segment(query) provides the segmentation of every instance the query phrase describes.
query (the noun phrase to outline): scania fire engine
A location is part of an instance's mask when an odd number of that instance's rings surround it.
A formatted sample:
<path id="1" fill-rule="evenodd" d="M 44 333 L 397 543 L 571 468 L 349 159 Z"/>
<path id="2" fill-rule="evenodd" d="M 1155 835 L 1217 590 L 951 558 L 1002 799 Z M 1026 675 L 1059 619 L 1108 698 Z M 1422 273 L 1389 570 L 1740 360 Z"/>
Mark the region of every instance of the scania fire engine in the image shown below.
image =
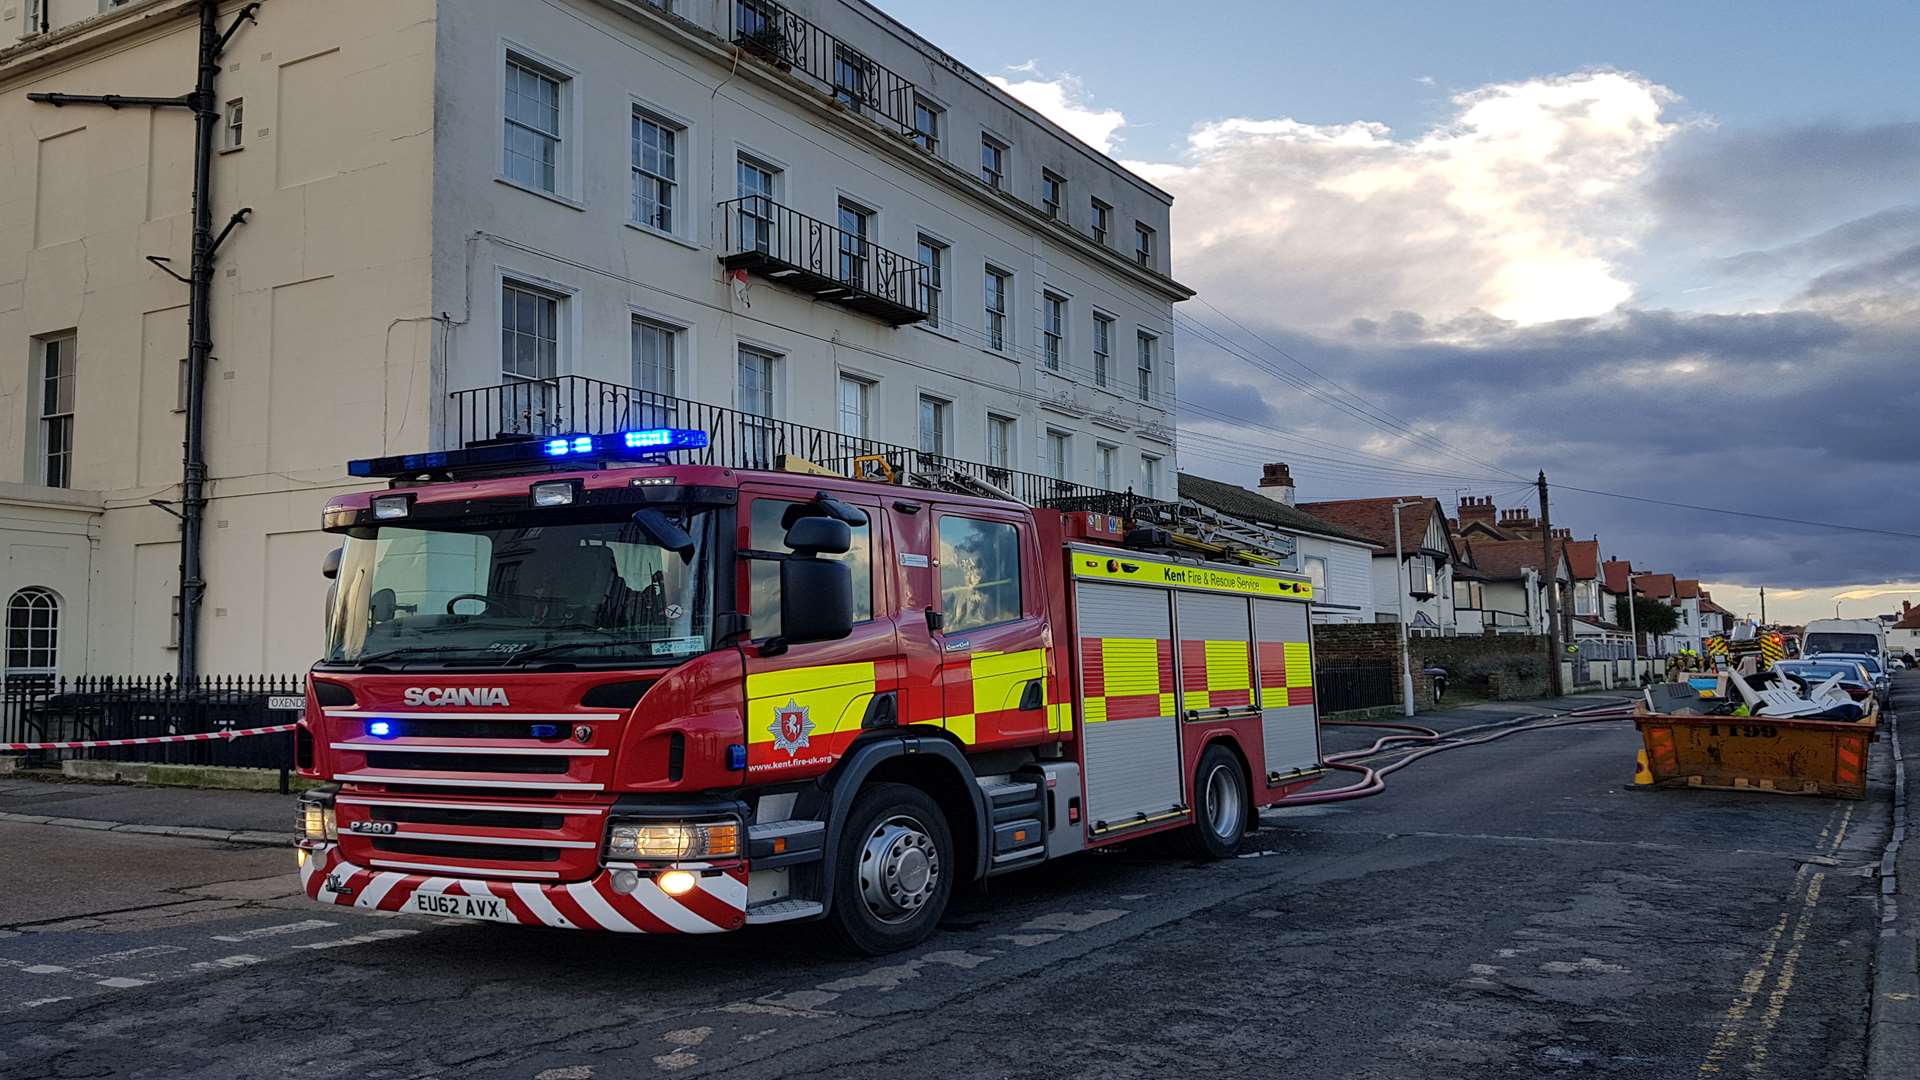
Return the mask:
<path id="1" fill-rule="evenodd" d="M 1046 508 L 956 490 L 844 477 L 824 469 L 740 469 L 678 460 L 707 446 L 704 432 L 652 429 L 508 441 L 352 463 L 351 471 L 389 486 L 331 500 L 323 526 L 342 540 L 323 568 L 331 581 L 325 655 L 313 669 L 295 746 L 300 774 L 325 781 L 300 800 L 298 852 L 306 894 L 324 904 L 562 928 L 649 933 L 711 933 L 785 921 L 824 920 L 849 947 L 872 954 L 907 947 L 932 933 L 956 885 L 1164 831 L 1204 858 L 1228 856 L 1264 807 L 1321 776 L 1306 579 L 1265 568 L 1186 556 L 1120 514 Z"/>

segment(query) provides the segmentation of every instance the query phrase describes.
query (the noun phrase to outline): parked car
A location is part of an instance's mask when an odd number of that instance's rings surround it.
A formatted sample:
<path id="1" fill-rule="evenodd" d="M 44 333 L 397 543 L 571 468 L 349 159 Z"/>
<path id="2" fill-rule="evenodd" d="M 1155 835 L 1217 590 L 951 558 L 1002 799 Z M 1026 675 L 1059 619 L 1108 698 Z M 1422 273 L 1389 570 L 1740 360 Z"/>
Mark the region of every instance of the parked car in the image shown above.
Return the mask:
<path id="1" fill-rule="evenodd" d="M 1874 696 L 1883 706 L 1889 704 L 1891 693 L 1891 674 L 1877 655 L 1860 653 L 1824 653 L 1815 658 L 1820 663 L 1856 663 L 1867 671 Z"/>
<path id="2" fill-rule="evenodd" d="M 1841 677 L 1840 687 L 1858 702 L 1877 695 L 1870 676 L 1864 667 L 1855 662 L 1832 660 L 1824 656 L 1816 660 L 1791 660 L 1774 663 L 1772 670 L 1804 684 L 1807 689 L 1818 686 L 1837 675 Z"/>

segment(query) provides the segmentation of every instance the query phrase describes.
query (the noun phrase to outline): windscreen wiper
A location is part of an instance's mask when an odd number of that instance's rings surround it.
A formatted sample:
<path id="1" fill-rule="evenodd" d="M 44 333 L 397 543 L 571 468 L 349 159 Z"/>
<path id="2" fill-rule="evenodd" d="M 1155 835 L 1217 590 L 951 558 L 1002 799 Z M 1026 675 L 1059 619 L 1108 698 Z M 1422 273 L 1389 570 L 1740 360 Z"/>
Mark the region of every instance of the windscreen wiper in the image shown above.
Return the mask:
<path id="1" fill-rule="evenodd" d="M 485 651 L 474 646 L 440 645 L 442 646 L 405 646 L 365 655 L 348 660 L 334 661 L 362 666 L 384 660 L 409 656 L 442 656 L 452 653 L 471 653 Z"/>
<path id="2" fill-rule="evenodd" d="M 652 646 L 662 644 L 667 639 L 651 638 L 612 638 L 600 640 L 581 640 L 552 644 L 522 651 L 509 658 L 509 662 L 515 663 L 575 650 L 597 648 L 614 648 L 626 646 Z M 647 654 L 648 659 L 682 656 L 705 650 L 698 648 L 689 650 L 685 653 Z"/>

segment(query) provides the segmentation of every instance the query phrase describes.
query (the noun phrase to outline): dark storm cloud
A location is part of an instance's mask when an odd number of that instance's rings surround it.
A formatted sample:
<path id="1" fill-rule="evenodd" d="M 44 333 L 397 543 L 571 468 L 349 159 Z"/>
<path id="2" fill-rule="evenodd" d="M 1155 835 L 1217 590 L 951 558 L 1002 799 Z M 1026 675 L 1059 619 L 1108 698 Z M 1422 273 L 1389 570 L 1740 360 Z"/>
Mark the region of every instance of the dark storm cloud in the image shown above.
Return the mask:
<path id="1" fill-rule="evenodd" d="M 1800 241 L 1764 250 L 1752 250 L 1718 260 L 1712 267 L 1716 272 L 1733 277 L 1745 277 L 1795 271 L 1817 270 L 1880 255 L 1920 242 L 1920 206 L 1899 206 L 1879 211 L 1845 223 Z"/>
<path id="2" fill-rule="evenodd" d="M 1650 191 L 1665 228 L 1726 238 L 1760 238 L 1775 243 L 1912 201 L 1915 175 L 1920 175 L 1920 121 L 1866 126 L 1812 125 L 1774 131 L 1735 132 L 1706 128 L 1683 134 L 1669 149 Z"/>
<path id="3" fill-rule="evenodd" d="M 1726 315 L 1628 311 L 1612 317 L 1500 329 L 1468 340 L 1409 340 L 1381 335 L 1333 340 L 1254 324 L 1261 335 L 1399 416 L 1414 417 L 1456 449 L 1528 477 L 1541 468 L 1564 484 L 1671 501 L 1920 533 L 1920 504 L 1902 497 L 1914 459 L 1910 439 L 1920 412 L 1920 321 L 1875 322 L 1813 311 Z M 1839 586 L 1917 576 L 1920 541 L 1852 535 L 1566 492 L 1555 517 L 1580 535 L 1601 534 L 1609 550 L 1688 575 L 1789 587 Z M 1373 445 L 1435 476 L 1424 492 L 1451 500 L 1460 473 L 1484 476 L 1483 491 L 1511 483 L 1440 450 L 1383 434 L 1379 428 L 1262 376 L 1256 367 L 1189 340 L 1182 355 L 1181 398 L 1254 422 L 1246 425 L 1248 473 L 1274 437 L 1265 426 L 1314 431 L 1329 446 Z M 1295 468 L 1302 489 L 1321 493 L 1352 480 L 1316 476 L 1315 464 Z M 1285 363 L 1256 340 L 1242 339 L 1242 350 L 1269 364 Z M 1409 483 L 1383 478 L 1377 494 Z M 1249 400 L 1252 386 L 1265 387 L 1265 401 Z"/>

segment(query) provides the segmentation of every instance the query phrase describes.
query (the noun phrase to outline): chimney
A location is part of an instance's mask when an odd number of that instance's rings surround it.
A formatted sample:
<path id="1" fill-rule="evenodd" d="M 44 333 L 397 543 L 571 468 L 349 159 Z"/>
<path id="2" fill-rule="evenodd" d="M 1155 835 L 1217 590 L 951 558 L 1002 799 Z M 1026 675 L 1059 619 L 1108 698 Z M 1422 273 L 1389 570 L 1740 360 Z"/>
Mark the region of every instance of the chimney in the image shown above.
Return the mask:
<path id="1" fill-rule="evenodd" d="M 1912 608 L 1911 602 L 1902 600 L 1902 616 L 1903 618 L 1911 612 Z"/>
<path id="2" fill-rule="evenodd" d="M 1468 496 L 1461 499 L 1458 506 L 1458 519 L 1462 527 L 1477 522 L 1490 526 L 1495 525 L 1496 511 L 1492 497 L 1478 497 Z"/>
<path id="3" fill-rule="evenodd" d="M 1571 533 L 1569 528 L 1559 528 L 1553 530 L 1553 534 L 1556 539 L 1567 540 L 1571 540 Z"/>
<path id="4" fill-rule="evenodd" d="M 1268 463 L 1263 466 L 1263 474 L 1258 484 L 1258 492 L 1287 506 L 1295 505 L 1296 488 L 1288 466 L 1284 463 Z"/>
<path id="5" fill-rule="evenodd" d="M 1539 539 L 1536 522 L 1530 511 L 1523 509 L 1500 510 L 1499 526 L 1502 530 L 1512 533 L 1521 539 Z"/>

